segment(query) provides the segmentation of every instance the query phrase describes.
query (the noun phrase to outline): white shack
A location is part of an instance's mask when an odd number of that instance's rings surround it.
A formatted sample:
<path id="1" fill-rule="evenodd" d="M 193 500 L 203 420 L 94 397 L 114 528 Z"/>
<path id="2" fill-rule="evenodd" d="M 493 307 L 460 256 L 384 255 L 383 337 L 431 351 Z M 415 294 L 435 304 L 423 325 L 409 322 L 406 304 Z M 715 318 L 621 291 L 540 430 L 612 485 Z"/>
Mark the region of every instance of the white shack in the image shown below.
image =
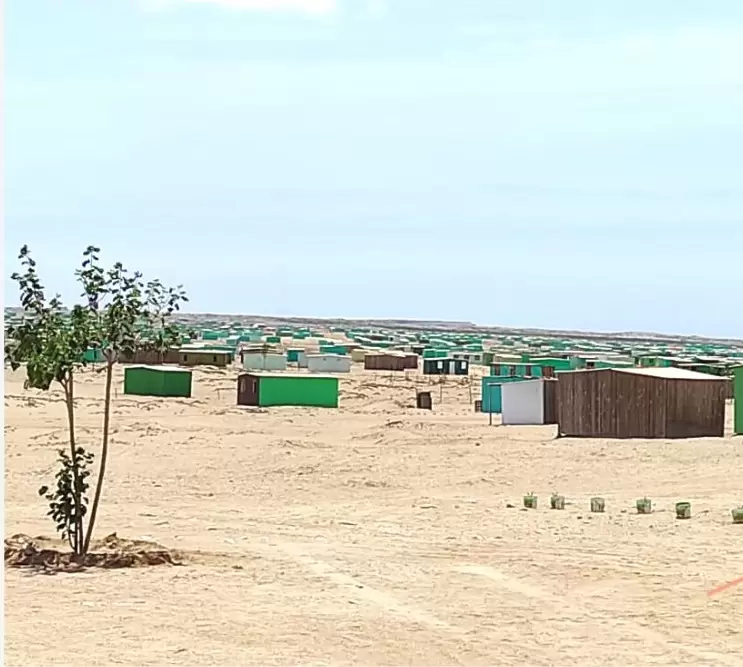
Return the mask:
<path id="1" fill-rule="evenodd" d="M 350 356 L 331 354 L 306 354 L 307 368 L 310 373 L 321 373 L 325 374 L 340 373 L 350 373 L 352 361 Z"/>
<path id="2" fill-rule="evenodd" d="M 243 352 L 243 369 L 251 371 L 282 371 L 287 369 L 287 361 L 286 356 L 282 354 L 272 353 L 265 354 L 258 352 Z"/>
<path id="3" fill-rule="evenodd" d="M 363 363 L 366 355 L 370 353 L 370 351 L 363 348 L 357 348 L 350 351 L 352 362 Z"/>
<path id="4" fill-rule="evenodd" d="M 540 378 L 509 383 L 502 383 L 501 388 L 501 405 L 502 425 L 536 425 L 557 423 L 557 408 L 556 404 L 557 392 L 557 380 Z"/>

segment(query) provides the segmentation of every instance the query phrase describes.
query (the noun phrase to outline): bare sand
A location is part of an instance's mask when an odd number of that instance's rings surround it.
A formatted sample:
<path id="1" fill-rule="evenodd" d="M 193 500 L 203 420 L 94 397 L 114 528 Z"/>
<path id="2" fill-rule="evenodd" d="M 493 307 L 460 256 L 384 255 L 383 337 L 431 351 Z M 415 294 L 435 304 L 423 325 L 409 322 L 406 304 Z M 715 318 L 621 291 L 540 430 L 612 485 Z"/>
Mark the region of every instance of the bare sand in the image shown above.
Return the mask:
<path id="1" fill-rule="evenodd" d="M 742 503 L 743 439 L 737 438 L 664 441 L 553 440 L 554 427 L 488 427 L 487 417 L 473 413 L 466 381 L 434 389 L 434 412 L 414 410 L 414 375 L 359 371 L 343 379 L 339 410 L 293 408 L 247 409 L 235 407 L 235 370 L 195 370 L 195 397 L 184 400 L 127 397 L 120 393 L 123 372 L 117 370 L 111 458 L 97 534 L 155 541 L 186 553 L 187 565 L 107 570 L 49 576 L 5 568 L 6 665 L 182 665 L 516 665 L 520 666 L 743 665 L 743 584 L 710 597 L 709 589 L 743 575 L 743 526 L 732 526 L 730 509 Z M 55 449 L 66 441 L 62 395 L 24 390 L 20 372 L 5 378 L 5 534 L 53 535 L 36 488 L 54 475 Z M 87 372 L 79 388 L 80 441 L 97 449 L 102 415 L 103 377 Z M 636 516 L 633 502 L 648 494 L 657 509 L 651 516 Z M 677 500 L 692 501 L 692 520 L 677 521 L 672 507 Z M 607 514 L 589 514 L 589 499 L 596 494 L 607 498 Z M 568 497 L 565 512 L 546 509 L 554 489 Z M 521 510 L 521 496 L 532 490 L 540 496 L 538 511 Z"/>

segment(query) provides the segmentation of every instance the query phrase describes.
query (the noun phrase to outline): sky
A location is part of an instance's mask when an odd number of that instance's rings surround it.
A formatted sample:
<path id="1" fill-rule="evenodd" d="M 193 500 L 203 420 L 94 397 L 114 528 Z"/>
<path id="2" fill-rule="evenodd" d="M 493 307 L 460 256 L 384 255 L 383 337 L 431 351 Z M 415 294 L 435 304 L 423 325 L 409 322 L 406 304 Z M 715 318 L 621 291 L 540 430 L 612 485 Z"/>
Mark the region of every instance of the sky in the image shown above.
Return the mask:
<path id="1" fill-rule="evenodd" d="M 7 277 L 16 267 L 19 246 L 29 244 L 48 289 L 73 302 L 78 294 L 73 275 L 87 244 L 100 245 L 103 256 L 173 284 L 185 284 L 192 312 L 465 320 L 479 324 L 607 331 L 645 331 L 743 337 L 743 3 L 738 0 L 251 0 L 10 0 L 5 5 L 4 152 L 4 303 L 17 304 L 17 288 Z"/>

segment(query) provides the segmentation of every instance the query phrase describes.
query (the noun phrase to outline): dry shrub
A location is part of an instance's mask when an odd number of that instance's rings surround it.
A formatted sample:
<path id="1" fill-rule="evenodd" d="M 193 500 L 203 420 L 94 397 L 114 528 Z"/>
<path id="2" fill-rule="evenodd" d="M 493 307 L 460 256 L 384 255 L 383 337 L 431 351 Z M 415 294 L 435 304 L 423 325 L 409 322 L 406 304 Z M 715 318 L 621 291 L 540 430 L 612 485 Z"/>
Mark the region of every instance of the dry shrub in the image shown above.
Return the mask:
<path id="1" fill-rule="evenodd" d="M 91 550 L 83 557 L 76 556 L 63 541 L 40 537 L 32 538 L 28 535 L 18 534 L 6 539 L 4 552 L 5 563 L 7 567 L 27 568 L 51 574 L 59 572 L 75 572 L 90 568 L 102 568 L 106 569 L 140 567 L 159 565 L 182 565 L 180 554 L 152 542 L 121 539 L 114 533 L 93 544 Z"/>

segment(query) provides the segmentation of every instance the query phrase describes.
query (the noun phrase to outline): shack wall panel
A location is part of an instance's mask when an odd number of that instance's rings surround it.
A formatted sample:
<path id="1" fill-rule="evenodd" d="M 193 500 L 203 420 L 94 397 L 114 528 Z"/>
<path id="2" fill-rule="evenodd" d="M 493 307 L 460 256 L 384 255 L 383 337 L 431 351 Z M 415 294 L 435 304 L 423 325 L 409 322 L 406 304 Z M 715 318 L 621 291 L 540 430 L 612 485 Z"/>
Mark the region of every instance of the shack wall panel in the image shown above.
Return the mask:
<path id="1" fill-rule="evenodd" d="M 663 438 L 665 433 L 666 388 L 664 379 L 655 377 L 624 373 L 607 370 L 603 372 L 613 376 L 616 389 L 616 431 L 613 437 L 622 438 Z"/>
<path id="2" fill-rule="evenodd" d="M 734 424 L 733 429 L 735 434 L 743 434 L 743 367 L 734 368 L 733 390 L 734 398 Z"/>
<path id="3" fill-rule="evenodd" d="M 179 357 L 179 364 L 186 366 L 206 365 L 210 366 L 225 367 L 229 364 L 231 358 L 231 354 L 214 351 L 194 351 L 190 350 L 186 352 L 180 352 Z"/>
<path id="4" fill-rule="evenodd" d="M 282 371 L 287 369 L 287 357 L 282 354 L 266 354 L 250 352 L 244 352 L 242 355 L 242 365 L 245 370 L 276 371 Z"/>
<path id="5" fill-rule="evenodd" d="M 140 349 L 128 354 L 121 354 L 120 359 L 121 363 L 128 364 L 133 364 L 156 365 L 163 363 L 168 364 L 175 364 L 179 362 L 180 354 L 177 349 L 170 349 L 166 350 L 161 353 L 158 350 Z"/>
<path id="6" fill-rule="evenodd" d="M 364 365 L 365 369 L 370 370 L 403 371 L 407 368 L 405 357 L 396 355 L 382 354 L 367 354 L 364 358 Z"/>
<path id="7" fill-rule="evenodd" d="M 536 425 L 544 423 L 544 383 L 539 380 L 528 380 L 521 382 L 514 382 L 505 384 L 501 386 L 502 398 L 502 424 L 507 425 Z"/>
<path id="8" fill-rule="evenodd" d="M 239 374 L 237 384 L 237 405 L 259 406 L 259 378 L 249 374 Z"/>
<path id="9" fill-rule="evenodd" d="M 566 435 L 579 435 L 578 427 L 576 423 L 577 406 L 577 402 L 575 398 L 575 393 L 577 382 L 567 374 L 560 374 L 558 377 L 558 412 L 557 416 L 559 428 L 559 433 Z"/>
<path id="10" fill-rule="evenodd" d="M 595 383 L 597 395 L 597 405 L 599 422 L 597 432 L 600 437 L 616 437 L 618 419 L 617 400 L 618 387 L 616 375 L 612 373 L 592 373 Z"/>
<path id="11" fill-rule="evenodd" d="M 591 437 L 636 438 L 667 438 L 713 436 L 721 436 L 724 429 L 725 396 L 728 390 L 725 380 L 703 379 L 665 378 L 604 369 L 595 371 L 579 371 L 559 374 L 557 411 L 561 434 Z"/>
<path id="12" fill-rule="evenodd" d="M 559 431 L 562 435 L 582 437 L 613 437 L 616 430 L 616 420 L 615 385 L 613 376 L 609 372 L 591 371 L 565 371 L 557 373 L 556 408 Z"/>
<path id="13" fill-rule="evenodd" d="M 670 438 L 701 437 L 720 437 L 724 436 L 725 418 L 725 399 L 727 392 L 727 385 L 724 379 L 718 380 L 684 380 L 669 382 L 674 385 L 667 396 L 667 412 L 665 428 L 665 437 Z"/>
<path id="14" fill-rule="evenodd" d="M 162 373 L 162 387 L 164 396 L 190 398 L 192 394 L 192 373 L 189 371 L 166 371 Z"/>
<path id="15" fill-rule="evenodd" d="M 491 412 L 499 415 L 502 411 L 502 394 L 501 385 L 515 382 L 520 382 L 530 379 L 522 376 L 484 376 L 481 380 L 481 411 L 487 414 Z"/>
<path id="16" fill-rule="evenodd" d="M 405 369 L 409 369 L 416 370 L 418 369 L 418 354 L 407 354 L 403 359 Z"/>
<path id="17" fill-rule="evenodd" d="M 556 424 L 558 420 L 557 416 L 558 410 L 557 405 L 558 397 L 556 380 L 543 380 L 544 402 L 544 424 Z"/>
<path id="18" fill-rule="evenodd" d="M 147 368 L 125 368 L 124 373 L 124 394 L 130 395 L 151 396 L 159 396 L 162 392 L 162 378 L 152 370 Z"/>
<path id="19" fill-rule="evenodd" d="M 187 398 L 191 396 L 192 384 L 192 375 L 190 371 L 162 370 L 155 368 L 130 367 L 124 369 L 124 393 L 128 395 L 154 396 L 161 397 L 182 397 Z"/>
<path id="20" fill-rule="evenodd" d="M 351 357 L 329 354 L 327 355 L 307 355 L 307 368 L 310 373 L 348 373 L 351 369 Z"/>
<path id="21" fill-rule="evenodd" d="M 338 379 L 310 376 L 305 377 L 260 377 L 259 406 L 292 406 L 325 407 L 338 407 Z"/>

